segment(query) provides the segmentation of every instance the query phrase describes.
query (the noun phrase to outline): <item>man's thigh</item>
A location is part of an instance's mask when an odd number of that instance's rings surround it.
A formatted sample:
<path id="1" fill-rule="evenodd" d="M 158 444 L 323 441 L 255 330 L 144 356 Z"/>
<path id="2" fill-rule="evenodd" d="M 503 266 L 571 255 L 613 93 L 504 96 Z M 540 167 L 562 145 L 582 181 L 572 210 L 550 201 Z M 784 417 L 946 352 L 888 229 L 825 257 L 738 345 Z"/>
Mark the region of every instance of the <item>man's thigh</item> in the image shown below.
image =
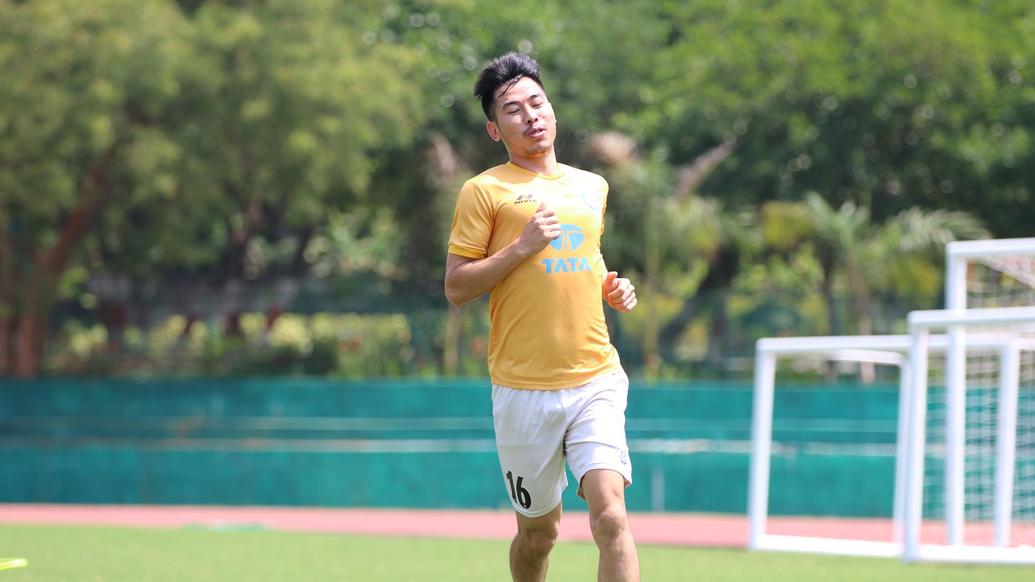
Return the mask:
<path id="1" fill-rule="evenodd" d="M 494 385 L 492 393 L 494 431 L 504 486 L 514 508 L 521 515 L 532 518 L 545 515 L 559 506 L 567 480 L 564 470 L 564 455 L 563 446 L 566 423 L 558 394 L 550 391 L 517 390 Z"/>
<path id="2" fill-rule="evenodd" d="M 581 388 L 584 392 L 579 396 L 580 401 L 576 406 L 578 413 L 571 421 L 565 443 L 569 467 L 581 486 L 578 494 L 582 495 L 581 487 L 584 476 L 590 471 L 597 469 L 608 469 L 622 476 L 626 486 L 632 482 L 632 468 L 625 431 L 625 413 L 627 402 L 629 381 L 624 371 L 619 370 L 603 376 Z"/>

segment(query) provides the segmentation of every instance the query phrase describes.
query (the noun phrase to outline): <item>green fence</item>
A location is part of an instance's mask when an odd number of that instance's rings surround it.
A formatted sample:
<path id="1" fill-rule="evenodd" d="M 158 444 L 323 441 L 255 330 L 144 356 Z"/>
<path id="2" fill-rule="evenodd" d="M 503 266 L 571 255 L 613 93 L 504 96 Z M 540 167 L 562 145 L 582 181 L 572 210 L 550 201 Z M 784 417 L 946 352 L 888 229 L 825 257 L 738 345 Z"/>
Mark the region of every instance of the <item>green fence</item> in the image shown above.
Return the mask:
<path id="1" fill-rule="evenodd" d="M 494 449 L 489 392 L 486 380 L 392 381 L 255 380 L 111 380 L 0 382 L 0 502 L 49 502 L 484 508 L 505 507 L 508 503 Z M 893 386 L 780 386 L 776 395 L 772 468 L 771 512 L 777 514 L 887 516 L 891 514 L 897 393 Z M 634 382 L 629 400 L 627 429 L 634 463 L 634 484 L 626 493 L 632 510 L 745 512 L 750 438 L 751 388 L 745 383 L 693 382 L 647 386 Z M 570 486 L 564 501 L 567 507 L 584 507 Z"/>

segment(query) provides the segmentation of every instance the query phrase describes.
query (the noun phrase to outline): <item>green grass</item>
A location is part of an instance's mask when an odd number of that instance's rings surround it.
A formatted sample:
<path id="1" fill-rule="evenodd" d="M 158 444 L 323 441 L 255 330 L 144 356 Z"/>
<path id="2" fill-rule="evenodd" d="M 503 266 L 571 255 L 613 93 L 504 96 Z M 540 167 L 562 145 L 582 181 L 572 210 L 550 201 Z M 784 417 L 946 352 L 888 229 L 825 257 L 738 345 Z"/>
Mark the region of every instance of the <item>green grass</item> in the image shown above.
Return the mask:
<path id="1" fill-rule="evenodd" d="M 335 580 L 366 582 L 446 581 L 450 582 L 510 580 L 506 564 L 508 542 L 371 537 L 307 534 L 264 531 L 223 532 L 200 529 L 173 530 L 93 527 L 0 526 L 0 557 L 28 557 L 29 568 L 0 572 L 0 582 L 26 582 L 31 581 L 122 582 L 175 581 L 179 582 L 287 580 L 293 582 Z M 643 579 L 648 582 L 701 580 L 715 582 L 877 581 L 881 582 L 1032 581 L 1035 577 L 1033 568 L 959 566 L 905 565 L 893 560 L 643 546 L 640 550 Z M 591 544 L 560 543 L 551 558 L 550 580 L 570 582 L 595 581 L 596 549 Z"/>

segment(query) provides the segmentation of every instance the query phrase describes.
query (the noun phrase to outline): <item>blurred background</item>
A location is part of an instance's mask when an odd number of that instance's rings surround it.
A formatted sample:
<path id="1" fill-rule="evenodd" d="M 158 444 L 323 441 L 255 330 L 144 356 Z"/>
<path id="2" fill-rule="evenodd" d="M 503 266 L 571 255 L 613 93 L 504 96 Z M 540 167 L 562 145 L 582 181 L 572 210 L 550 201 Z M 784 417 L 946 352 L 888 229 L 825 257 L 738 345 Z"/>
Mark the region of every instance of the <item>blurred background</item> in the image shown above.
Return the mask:
<path id="1" fill-rule="evenodd" d="M 644 438 L 709 439 L 708 451 L 739 455 L 734 474 L 712 467 L 714 493 L 723 501 L 702 509 L 743 510 L 743 490 L 723 488 L 744 471 L 753 344 L 759 337 L 904 332 L 906 312 L 943 305 L 944 244 L 950 240 L 1031 236 L 1035 222 L 1035 13 L 1029 0 L 0 0 L 0 398 L 9 458 L 30 459 L 4 500 L 112 500 L 91 494 L 87 475 L 146 475 L 140 442 L 164 450 L 216 438 L 210 476 L 224 467 L 232 438 L 317 439 L 395 438 L 409 418 L 468 418 L 445 427 L 453 450 L 472 437 L 490 476 L 492 456 L 485 359 L 488 326 L 486 301 L 450 309 L 441 289 L 447 237 L 456 193 L 465 179 L 507 159 L 503 146 L 490 142 L 478 102 L 470 94 L 475 75 L 487 60 L 509 50 L 531 53 L 542 64 L 543 80 L 559 119 L 559 160 L 600 173 L 611 183 L 604 248 L 607 263 L 635 281 L 641 305 L 629 315 L 608 316 L 613 338 L 637 389 L 654 394 L 631 404 L 630 430 Z M 848 400 L 824 401 L 822 419 L 876 410 L 866 427 L 876 442 L 894 442 L 895 384 L 872 370 L 797 367 L 780 370 L 783 378 L 828 386 Z M 118 500 L 378 504 L 381 498 L 241 496 L 236 476 L 212 489 L 163 496 L 146 483 Z M 640 507 L 665 508 L 666 497 L 647 487 Z M 418 440 L 445 424 L 405 424 Z M 327 466 L 327 486 L 356 465 Z M 302 462 L 278 445 L 287 475 Z M 199 459 L 165 459 L 171 475 Z M 253 459 L 256 474 L 269 474 L 270 460 Z M 890 511 L 890 491 L 880 494 L 877 512 Z M 40 445 L 57 457 L 40 470 Z M 701 450 L 650 449 L 660 456 Z"/>

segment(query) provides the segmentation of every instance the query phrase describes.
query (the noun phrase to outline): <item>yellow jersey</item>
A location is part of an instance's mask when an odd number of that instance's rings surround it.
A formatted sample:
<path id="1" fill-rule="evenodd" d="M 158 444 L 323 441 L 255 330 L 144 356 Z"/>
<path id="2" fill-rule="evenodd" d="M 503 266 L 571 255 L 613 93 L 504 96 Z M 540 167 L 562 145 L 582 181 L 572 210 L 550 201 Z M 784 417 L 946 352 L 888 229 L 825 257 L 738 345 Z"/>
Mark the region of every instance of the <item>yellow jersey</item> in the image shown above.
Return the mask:
<path id="1" fill-rule="evenodd" d="M 490 169 L 467 181 L 459 191 L 451 228 L 448 253 L 478 260 L 494 254 L 518 238 L 542 201 L 557 213 L 562 233 L 540 252 L 520 263 L 492 289 L 490 299 L 490 337 L 488 349 L 488 365 L 493 384 L 522 389 L 553 390 L 579 386 L 620 365 L 617 352 L 611 344 L 603 313 L 602 284 L 607 274 L 600 248 L 608 189 L 607 182 L 598 175 L 561 164 L 557 176 L 544 176 L 509 163 Z"/>

